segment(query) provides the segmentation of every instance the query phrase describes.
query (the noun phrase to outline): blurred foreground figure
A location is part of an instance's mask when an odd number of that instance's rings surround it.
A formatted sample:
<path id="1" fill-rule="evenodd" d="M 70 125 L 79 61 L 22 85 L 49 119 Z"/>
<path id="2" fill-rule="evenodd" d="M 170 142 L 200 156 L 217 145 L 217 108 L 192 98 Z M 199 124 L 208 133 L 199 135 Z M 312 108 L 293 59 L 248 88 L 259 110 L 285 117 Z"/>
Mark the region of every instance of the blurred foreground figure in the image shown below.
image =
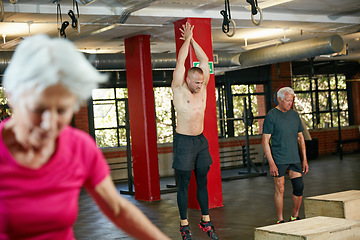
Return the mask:
<path id="1" fill-rule="evenodd" d="M 119 195 L 111 179 L 109 168 L 101 152 L 97 147 L 95 142 L 87 133 L 69 126 L 73 115 L 87 98 L 91 96 L 91 92 L 99 83 L 107 80 L 107 76 L 99 73 L 74 46 L 71 42 L 61 39 L 51 39 L 43 34 L 25 39 L 18 47 L 4 75 L 3 84 L 14 115 L 0 123 L 0 239 L 32 239 L 75 240 L 72 227 L 77 218 L 79 193 L 83 186 L 113 223 L 133 237 L 139 239 L 169 239 L 134 205 Z"/>

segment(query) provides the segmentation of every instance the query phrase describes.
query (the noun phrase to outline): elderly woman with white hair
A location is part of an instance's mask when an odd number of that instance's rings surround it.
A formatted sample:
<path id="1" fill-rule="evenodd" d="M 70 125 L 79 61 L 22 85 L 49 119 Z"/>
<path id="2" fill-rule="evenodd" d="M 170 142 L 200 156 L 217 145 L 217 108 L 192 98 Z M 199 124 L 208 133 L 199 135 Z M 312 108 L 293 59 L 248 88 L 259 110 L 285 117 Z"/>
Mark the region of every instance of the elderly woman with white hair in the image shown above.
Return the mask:
<path id="1" fill-rule="evenodd" d="M 87 98 L 91 96 L 91 90 L 100 83 L 107 80 L 107 76 L 98 72 L 74 46 L 70 41 L 62 39 L 51 39 L 43 34 L 25 39 L 17 48 L 3 77 L 3 84 L 14 115 L 0 123 L 0 239 L 53 239 L 70 240 L 75 239 L 72 227 L 77 218 L 79 193 L 82 187 L 86 189 L 102 210 L 114 224 L 136 239 L 169 239 L 134 205 L 119 195 L 111 179 L 109 168 L 101 152 L 97 147 L 94 141 L 87 133 L 69 126 L 73 115 Z"/>

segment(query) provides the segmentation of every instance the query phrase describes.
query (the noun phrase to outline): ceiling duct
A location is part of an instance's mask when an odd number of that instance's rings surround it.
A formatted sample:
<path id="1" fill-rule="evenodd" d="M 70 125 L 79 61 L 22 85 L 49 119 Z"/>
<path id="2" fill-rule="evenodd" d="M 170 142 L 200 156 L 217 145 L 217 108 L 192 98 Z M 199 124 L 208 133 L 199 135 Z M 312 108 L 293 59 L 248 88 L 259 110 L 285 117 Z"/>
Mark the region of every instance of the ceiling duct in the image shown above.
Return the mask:
<path id="1" fill-rule="evenodd" d="M 125 53 L 119 54 L 86 54 L 89 61 L 99 70 L 122 70 L 126 69 L 125 58 Z M 176 64 L 176 53 L 152 53 L 151 56 L 152 69 L 156 70 L 157 69 L 171 68 L 175 68 Z M 214 53 L 214 67 L 230 67 L 239 66 L 240 64 L 238 61 L 240 54 L 236 54 L 226 53 L 220 52 L 222 53 Z"/>
<path id="2" fill-rule="evenodd" d="M 264 48 L 251 50 L 244 52 L 240 54 L 239 61 L 242 67 L 251 67 L 270 64 L 275 63 L 291 61 L 323 55 L 335 53 L 340 52 L 344 46 L 344 42 L 341 36 L 337 35 L 332 35 L 330 36 L 322 37 L 318 38 L 310 39 L 302 41 L 278 45 Z"/>
<path id="3" fill-rule="evenodd" d="M 132 13 L 136 11 L 140 10 L 147 7 L 152 3 L 158 1 L 156 0 L 148 0 L 144 2 L 141 2 L 125 9 L 120 15 L 120 17 L 118 19 L 118 23 L 124 24 L 127 20 L 131 14 Z"/>
<path id="4" fill-rule="evenodd" d="M 0 51 L 0 74 L 3 74 L 6 68 L 10 62 L 11 58 L 13 54 L 13 51 Z"/>
<path id="5" fill-rule="evenodd" d="M 125 53 L 118 53 L 116 54 L 84 54 L 89 61 L 96 69 L 104 71 L 111 71 L 126 70 Z M 151 56 L 152 69 L 156 70 L 159 69 L 171 69 L 175 68 L 176 64 L 176 53 L 152 53 Z M 222 67 L 224 68 L 238 66 L 241 64 L 238 61 L 240 54 L 222 53 L 214 53 L 214 67 Z M 13 51 L 0 51 L 0 74 L 3 74 L 12 57 Z"/>
<path id="6" fill-rule="evenodd" d="M 236 53 L 214 52 L 214 68 L 220 68 L 228 69 L 231 67 L 236 67 L 231 70 L 253 67 L 263 65 L 309 58 L 321 55 L 336 53 L 341 51 L 344 45 L 343 39 L 338 34 L 326 37 L 316 38 L 298 42 L 283 44 L 276 46 L 268 47 L 249 51 L 241 53 L 242 54 Z M 116 54 L 85 54 L 87 58 L 98 70 L 111 71 L 126 70 L 125 53 L 118 53 Z M 152 53 L 151 58 L 152 66 L 153 70 L 170 68 L 171 69 L 175 68 L 176 64 L 176 53 Z M 5 69 L 9 63 L 13 52 L 5 51 L 0 51 L 0 74 L 3 74 Z"/>
<path id="7" fill-rule="evenodd" d="M 235 54 L 222 52 L 214 53 L 214 65 L 216 68 L 220 68 L 238 67 L 235 69 L 247 68 L 281 62 L 292 61 L 300 59 L 304 59 L 314 57 L 321 55 L 336 53 L 342 51 L 344 44 L 343 40 L 339 34 L 325 37 L 316 38 L 298 42 L 290 43 L 248 51 L 240 54 Z M 88 56 L 89 61 L 99 70 L 117 70 L 126 68 L 125 61 L 125 54 L 93 54 Z M 176 64 L 176 53 L 153 53 L 151 56 L 153 69 L 170 68 L 175 68 Z"/>

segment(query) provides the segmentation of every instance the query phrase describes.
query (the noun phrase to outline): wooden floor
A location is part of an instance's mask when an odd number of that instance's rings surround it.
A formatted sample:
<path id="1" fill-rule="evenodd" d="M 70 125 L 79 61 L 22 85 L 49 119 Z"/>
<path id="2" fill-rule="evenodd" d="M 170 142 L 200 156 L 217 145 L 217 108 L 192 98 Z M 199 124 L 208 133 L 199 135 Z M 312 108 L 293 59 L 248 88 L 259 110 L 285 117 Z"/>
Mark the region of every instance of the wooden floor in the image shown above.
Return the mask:
<path id="1" fill-rule="evenodd" d="M 209 210 L 218 236 L 223 240 L 247 240 L 254 239 L 254 228 L 274 224 L 276 221 L 273 197 L 274 189 L 273 179 L 268 176 L 255 177 L 222 182 L 224 207 Z M 360 190 L 360 154 L 345 154 L 342 161 L 337 155 L 325 156 L 309 161 L 310 171 L 304 178 L 305 189 L 304 197 L 314 196 L 324 194 L 354 189 Z M 118 239 L 132 239 L 114 226 L 99 211 L 86 192 L 82 192 L 79 203 L 80 209 L 78 220 L 74 228 L 76 239 L 81 240 L 99 239 L 103 240 Z M 165 233 L 172 239 L 181 239 L 179 231 L 179 217 L 176 199 L 176 193 L 161 194 L 162 201 L 153 202 L 136 201 L 133 196 L 122 195 L 137 206 Z M 191 228 L 195 240 L 209 239 L 205 233 L 198 229 L 197 225 L 200 219 L 200 211 L 191 209 L 188 214 Z M 284 198 L 284 218 L 289 219 L 291 212 L 291 202 L 292 190 L 291 183 L 287 176 L 286 191 Z M 161 179 L 162 190 L 167 184 L 172 183 L 174 179 Z M 223 171 L 221 175 L 237 175 L 237 171 Z M 117 184 L 118 190 L 126 190 L 127 184 Z M 304 218 L 304 210 L 302 205 L 299 217 Z"/>

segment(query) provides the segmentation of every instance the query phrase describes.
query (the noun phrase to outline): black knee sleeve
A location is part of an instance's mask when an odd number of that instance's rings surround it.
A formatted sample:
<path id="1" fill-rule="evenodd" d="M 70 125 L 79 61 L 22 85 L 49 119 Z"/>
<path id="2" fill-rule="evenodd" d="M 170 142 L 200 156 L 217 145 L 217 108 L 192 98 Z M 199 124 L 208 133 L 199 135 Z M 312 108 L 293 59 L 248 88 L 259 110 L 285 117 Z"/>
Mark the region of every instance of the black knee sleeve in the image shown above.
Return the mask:
<path id="1" fill-rule="evenodd" d="M 297 196 L 299 197 L 303 195 L 303 192 L 304 186 L 302 177 L 299 177 L 291 179 L 292 184 L 293 188 L 293 195 Z"/>

